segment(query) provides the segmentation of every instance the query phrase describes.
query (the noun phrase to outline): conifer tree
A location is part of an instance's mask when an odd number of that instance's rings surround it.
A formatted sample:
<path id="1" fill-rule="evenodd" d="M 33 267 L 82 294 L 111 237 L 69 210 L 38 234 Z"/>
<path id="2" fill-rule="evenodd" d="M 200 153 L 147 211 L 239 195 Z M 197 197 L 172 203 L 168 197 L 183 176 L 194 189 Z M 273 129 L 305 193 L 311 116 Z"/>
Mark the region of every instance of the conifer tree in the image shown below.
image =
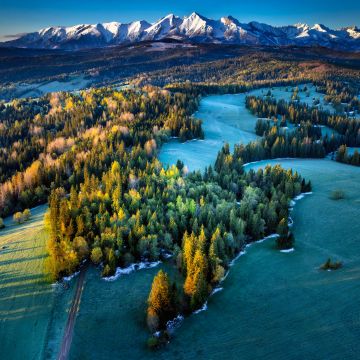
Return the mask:
<path id="1" fill-rule="evenodd" d="M 147 323 L 149 328 L 152 332 L 156 331 L 165 327 L 167 321 L 171 319 L 175 312 L 172 293 L 171 286 L 169 281 L 168 276 L 163 270 L 160 270 L 154 278 L 148 300 L 147 319 Z"/>

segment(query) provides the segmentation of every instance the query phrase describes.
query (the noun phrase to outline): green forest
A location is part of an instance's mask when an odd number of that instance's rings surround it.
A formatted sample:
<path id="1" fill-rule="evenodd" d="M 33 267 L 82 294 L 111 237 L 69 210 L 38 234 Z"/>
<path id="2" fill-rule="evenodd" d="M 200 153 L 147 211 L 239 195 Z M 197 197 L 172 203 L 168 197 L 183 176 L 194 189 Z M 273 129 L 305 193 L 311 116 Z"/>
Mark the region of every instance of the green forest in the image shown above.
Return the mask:
<path id="1" fill-rule="evenodd" d="M 295 240 L 288 226 L 290 200 L 302 193 L 311 191 L 311 184 L 297 173 L 277 166 L 244 172 L 244 164 L 253 161 L 286 157 L 321 158 L 336 152 L 335 160 L 353 165 L 360 165 L 358 150 L 348 155 L 347 147 L 360 146 L 360 122 L 345 114 L 359 110 L 356 86 L 344 80 L 351 76 L 351 71 L 339 81 L 340 73 L 335 70 L 322 78 L 312 67 L 303 69 L 290 63 L 273 61 L 260 71 L 248 69 L 246 80 L 228 82 L 229 73 L 223 74 L 223 83 L 215 85 L 207 80 L 207 72 L 199 65 L 202 83 L 172 82 L 162 88 L 151 85 L 139 86 L 124 91 L 109 87 L 81 91 L 77 93 L 53 93 L 37 99 L 23 99 L 0 105 L 0 216 L 4 217 L 24 210 L 48 201 L 49 207 L 45 220 L 49 234 L 46 271 L 53 281 L 72 274 L 86 261 L 99 267 L 102 277 L 112 276 L 118 267 L 125 267 L 137 262 L 165 260 L 170 254 L 183 282 L 175 282 L 162 270 L 155 276 L 148 301 L 147 322 L 151 333 L 159 331 L 166 337 L 166 323 L 179 314 L 189 314 L 201 307 L 216 286 L 224 277 L 232 260 L 247 244 L 276 233 L 276 248 L 291 249 Z M 266 85 L 285 85 L 294 88 L 291 102 L 277 101 L 269 95 L 263 98 L 251 96 L 246 97 L 246 107 L 260 119 L 253 125 L 259 139 L 246 145 L 237 144 L 232 152 L 226 143 L 218 154 L 216 161 L 203 171 L 189 172 L 181 161 L 165 169 L 156 156 L 163 143 L 175 137 L 182 141 L 204 137 L 201 120 L 191 116 L 198 108 L 201 97 L 209 94 L 238 93 Z M 296 83 L 312 80 L 329 102 L 340 105 L 346 101 L 346 109 L 337 115 L 298 102 Z M 322 135 L 320 126 L 327 126 L 338 133 L 330 137 Z M 175 74 L 181 73 L 181 69 L 175 69 Z M 216 66 L 223 68 L 220 61 Z"/>

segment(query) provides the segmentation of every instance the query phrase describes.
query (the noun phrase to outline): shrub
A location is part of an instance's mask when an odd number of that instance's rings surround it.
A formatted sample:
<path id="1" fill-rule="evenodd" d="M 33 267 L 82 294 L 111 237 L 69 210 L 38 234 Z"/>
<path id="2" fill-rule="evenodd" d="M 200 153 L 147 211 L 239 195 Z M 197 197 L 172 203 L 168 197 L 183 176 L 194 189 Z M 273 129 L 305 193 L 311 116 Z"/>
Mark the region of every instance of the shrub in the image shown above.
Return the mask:
<path id="1" fill-rule="evenodd" d="M 91 255 L 91 260 L 94 264 L 99 265 L 102 260 L 103 256 L 102 251 L 100 247 L 96 247 L 92 250 Z"/>
<path id="2" fill-rule="evenodd" d="M 23 214 L 20 212 L 16 212 L 13 216 L 13 220 L 19 224 L 21 224 L 24 220 Z"/>
<path id="3" fill-rule="evenodd" d="M 293 248 L 295 240 L 292 232 L 289 232 L 289 234 L 285 236 L 278 236 L 276 240 L 278 249 L 283 250 L 285 250 Z"/>
<path id="4" fill-rule="evenodd" d="M 158 348 L 159 346 L 159 341 L 158 337 L 154 336 L 152 336 L 148 338 L 147 344 L 149 349 L 154 350 Z"/>
<path id="5" fill-rule="evenodd" d="M 342 267 L 342 263 L 340 262 L 335 262 L 333 263 L 329 257 L 328 260 L 319 268 L 322 270 L 336 270 Z"/>
<path id="6" fill-rule="evenodd" d="M 290 249 L 293 247 L 295 239 L 294 240 L 294 236 L 290 231 L 289 233 L 288 223 L 286 218 L 283 218 L 280 222 L 277 228 L 277 232 L 279 236 L 276 239 L 277 247 L 281 250 Z"/>
<path id="7" fill-rule="evenodd" d="M 26 209 L 24 210 L 22 216 L 23 214 L 23 219 L 24 221 L 28 221 L 31 217 L 31 211 L 28 209 Z"/>
<path id="8" fill-rule="evenodd" d="M 330 195 L 330 199 L 335 200 L 340 200 L 345 198 L 345 192 L 342 190 L 338 189 L 333 191 L 332 191 Z"/>
<path id="9" fill-rule="evenodd" d="M 77 254 L 80 261 L 81 261 L 87 258 L 89 254 L 89 249 L 88 245 L 86 241 L 83 237 L 79 236 L 78 236 L 74 238 L 73 243 L 74 248 Z"/>
<path id="10" fill-rule="evenodd" d="M 108 264 L 106 264 L 102 272 L 102 277 L 107 277 L 113 275 L 114 272 L 112 270 Z"/>
<path id="11" fill-rule="evenodd" d="M 147 342 L 148 348 L 152 350 L 156 350 L 163 346 L 165 346 L 169 341 L 170 340 L 170 336 L 167 330 L 163 331 L 160 331 L 153 335 L 149 337 L 149 338 Z"/>

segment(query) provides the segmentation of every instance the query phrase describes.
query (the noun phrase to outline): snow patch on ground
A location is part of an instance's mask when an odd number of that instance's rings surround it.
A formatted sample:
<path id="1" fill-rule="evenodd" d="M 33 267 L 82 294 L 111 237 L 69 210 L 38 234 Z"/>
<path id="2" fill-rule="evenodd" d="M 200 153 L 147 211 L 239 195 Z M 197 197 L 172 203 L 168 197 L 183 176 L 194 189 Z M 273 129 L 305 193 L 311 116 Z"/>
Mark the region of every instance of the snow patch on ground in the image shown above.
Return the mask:
<path id="1" fill-rule="evenodd" d="M 80 271 L 78 271 L 73 274 L 67 277 L 63 277 L 63 281 L 68 282 L 70 281 L 75 277 L 80 274 Z"/>
<path id="2" fill-rule="evenodd" d="M 164 51 L 168 49 L 183 48 L 192 48 L 196 47 L 196 46 L 189 44 L 171 43 L 166 43 L 160 42 L 158 43 L 152 43 L 150 47 L 146 50 L 146 52 L 155 51 Z"/>
<path id="3" fill-rule="evenodd" d="M 302 193 L 295 197 L 293 200 L 295 202 L 302 199 L 307 195 L 313 194 L 313 192 L 305 192 L 307 193 Z"/>
<path id="4" fill-rule="evenodd" d="M 290 253 L 295 251 L 295 249 L 293 248 L 288 249 L 280 250 L 281 253 Z"/>
<path id="5" fill-rule="evenodd" d="M 174 332 L 174 330 L 178 328 L 181 324 L 184 319 L 184 316 L 180 314 L 178 314 L 173 320 L 169 320 L 166 324 L 166 329 L 170 332 Z"/>
<path id="6" fill-rule="evenodd" d="M 207 304 L 208 302 L 206 301 L 201 308 L 193 312 L 193 314 L 197 314 L 203 311 L 207 310 L 207 306 L 208 308 Z"/>
<path id="7" fill-rule="evenodd" d="M 64 277 L 58 281 L 55 281 L 57 282 L 51 284 L 51 288 L 52 287 L 55 289 L 61 288 L 65 285 L 63 284 L 71 281 L 71 280 L 80 274 L 80 271 L 78 271 L 67 277 Z"/>
<path id="8" fill-rule="evenodd" d="M 288 219 L 288 227 L 292 227 L 294 223 L 293 219 L 289 216 Z"/>
<path id="9" fill-rule="evenodd" d="M 23 83 L 17 84 L 16 92 L 17 92 L 16 97 L 22 97 L 20 98 L 31 97 L 36 97 L 41 96 L 45 94 L 53 92 L 66 91 L 72 92 L 83 89 L 89 87 L 91 81 L 85 78 L 83 74 L 78 76 L 72 77 L 64 81 L 60 81 L 56 80 L 52 81 L 46 81 L 37 83 L 27 84 Z"/>
<path id="10" fill-rule="evenodd" d="M 168 259 L 174 256 L 174 254 L 168 251 L 162 251 L 161 255 L 164 259 Z"/>
<path id="11" fill-rule="evenodd" d="M 267 161 L 265 160 L 274 161 L 279 161 L 290 160 L 294 160 L 298 158 L 293 158 L 287 157 L 289 158 L 281 158 L 269 159 L 259 160 L 243 164 L 244 167 L 250 165 L 258 163 L 262 161 Z"/>
<path id="12" fill-rule="evenodd" d="M 211 296 L 217 293 L 218 292 L 222 291 L 223 289 L 223 287 L 217 287 L 212 290 L 214 291 L 212 291 L 210 296 Z"/>
<path id="13" fill-rule="evenodd" d="M 115 274 L 113 276 L 105 277 L 104 276 L 103 280 L 108 281 L 114 281 L 116 280 L 123 275 L 127 275 L 135 271 L 139 270 L 152 268 L 157 266 L 162 262 L 160 261 L 157 261 L 153 262 L 143 262 L 131 264 L 131 265 L 125 268 L 123 268 L 117 267 L 116 270 Z"/>

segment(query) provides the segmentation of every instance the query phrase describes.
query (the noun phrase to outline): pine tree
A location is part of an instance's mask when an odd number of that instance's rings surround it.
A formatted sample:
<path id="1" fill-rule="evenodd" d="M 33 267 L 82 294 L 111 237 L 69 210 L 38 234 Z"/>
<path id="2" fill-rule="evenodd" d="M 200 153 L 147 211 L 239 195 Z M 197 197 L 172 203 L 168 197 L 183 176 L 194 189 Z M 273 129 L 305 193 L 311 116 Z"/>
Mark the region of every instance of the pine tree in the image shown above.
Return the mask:
<path id="1" fill-rule="evenodd" d="M 214 283 L 219 282 L 224 275 L 225 271 L 222 265 L 222 260 L 224 256 L 225 249 L 224 248 L 224 242 L 222 237 L 220 231 L 219 227 L 217 227 L 211 238 L 209 250 L 209 263 L 211 270 L 211 279 Z"/>
<path id="2" fill-rule="evenodd" d="M 288 222 L 286 218 L 282 218 L 277 228 L 277 232 L 279 236 L 277 238 L 277 245 L 279 249 L 288 249 L 292 248 L 294 242 L 294 238 L 293 234 L 289 231 Z"/>
<path id="3" fill-rule="evenodd" d="M 203 252 L 207 251 L 206 250 L 207 244 L 207 240 L 206 238 L 204 225 L 202 225 L 201 228 L 200 233 L 197 239 L 196 244 L 197 249 L 199 249 Z"/>
<path id="4" fill-rule="evenodd" d="M 184 291 L 186 295 L 190 298 L 190 309 L 194 310 L 203 304 L 206 298 L 208 293 L 207 286 L 207 262 L 205 256 L 200 249 L 197 249 L 195 253 L 193 262 L 188 270 L 186 278 L 184 284 Z"/>
<path id="5" fill-rule="evenodd" d="M 173 300 L 173 296 L 171 286 L 169 281 L 168 276 L 163 270 L 160 270 L 154 278 L 151 289 L 148 299 L 147 320 L 148 325 L 149 329 L 153 332 L 164 328 L 167 321 L 171 319 L 175 312 Z"/>

